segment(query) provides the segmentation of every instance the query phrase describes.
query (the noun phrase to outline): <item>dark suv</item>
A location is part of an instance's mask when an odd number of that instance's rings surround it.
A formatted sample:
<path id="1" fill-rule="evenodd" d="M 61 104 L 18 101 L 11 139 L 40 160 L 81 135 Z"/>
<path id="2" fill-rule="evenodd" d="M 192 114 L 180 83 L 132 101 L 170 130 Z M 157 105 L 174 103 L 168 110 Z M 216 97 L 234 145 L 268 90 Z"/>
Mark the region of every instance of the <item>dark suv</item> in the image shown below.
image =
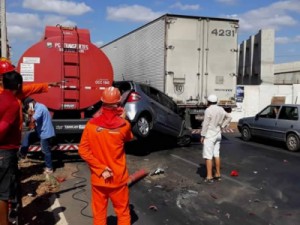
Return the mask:
<path id="1" fill-rule="evenodd" d="M 190 144 L 192 138 L 190 129 L 186 127 L 184 118 L 179 114 L 179 110 L 176 103 L 168 96 L 160 91 L 148 85 L 131 81 L 115 81 L 113 85 L 121 90 L 122 98 L 121 104 L 125 107 L 127 118 L 131 121 L 133 134 L 138 138 L 145 138 L 154 130 L 177 138 L 177 144 L 180 146 L 185 146 Z"/>

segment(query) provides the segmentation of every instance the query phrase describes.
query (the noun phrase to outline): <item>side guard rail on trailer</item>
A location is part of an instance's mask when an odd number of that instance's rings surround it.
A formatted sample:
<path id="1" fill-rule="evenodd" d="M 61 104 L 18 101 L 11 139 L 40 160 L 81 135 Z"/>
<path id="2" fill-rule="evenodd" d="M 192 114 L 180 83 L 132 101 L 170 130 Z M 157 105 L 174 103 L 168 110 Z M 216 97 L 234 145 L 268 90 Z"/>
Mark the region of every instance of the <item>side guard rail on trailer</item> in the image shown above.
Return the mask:
<path id="1" fill-rule="evenodd" d="M 54 151 L 54 150 L 61 151 L 77 151 L 78 149 L 78 145 L 80 144 L 60 144 L 52 146 L 51 150 Z M 41 151 L 41 146 L 39 145 L 31 145 L 29 148 L 29 152 L 37 152 Z"/>

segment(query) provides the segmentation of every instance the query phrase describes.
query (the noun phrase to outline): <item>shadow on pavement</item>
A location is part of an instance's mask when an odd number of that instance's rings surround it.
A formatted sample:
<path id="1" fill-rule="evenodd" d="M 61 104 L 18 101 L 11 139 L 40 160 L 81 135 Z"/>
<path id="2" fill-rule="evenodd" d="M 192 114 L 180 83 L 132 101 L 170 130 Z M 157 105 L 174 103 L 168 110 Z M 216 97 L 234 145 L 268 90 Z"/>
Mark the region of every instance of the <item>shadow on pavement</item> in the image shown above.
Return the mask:
<path id="1" fill-rule="evenodd" d="M 131 223 L 132 224 L 133 224 L 138 221 L 138 217 L 134 209 L 134 207 L 131 203 L 129 206 L 130 207 Z M 107 225 L 117 225 L 117 217 L 115 216 L 108 216 L 107 219 Z"/>
<path id="2" fill-rule="evenodd" d="M 176 143 L 176 138 L 166 135 L 158 133 L 153 132 L 150 136 L 143 139 L 137 139 L 132 141 L 125 144 L 125 150 L 127 154 L 130 154 L 140 156 L 145 156 L 153 152 L 172 149 L 178 147 Z"/>

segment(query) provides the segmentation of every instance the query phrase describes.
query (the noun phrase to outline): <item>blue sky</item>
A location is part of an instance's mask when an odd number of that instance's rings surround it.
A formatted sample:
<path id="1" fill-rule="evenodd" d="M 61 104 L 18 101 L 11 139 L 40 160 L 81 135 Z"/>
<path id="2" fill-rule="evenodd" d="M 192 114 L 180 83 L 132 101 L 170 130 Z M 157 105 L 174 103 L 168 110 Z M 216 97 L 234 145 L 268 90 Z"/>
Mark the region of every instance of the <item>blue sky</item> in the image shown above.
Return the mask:
<path id="1" fill-rule="evenodd" d="M 197 16 L 211 17 L 230 18 L 239 19 L 240 23 L 239 34 L 239 43 L 257 33 L 261 29 L 265 29 L 270 28 L 275 29 L 275 63 L 283 63 L 287 62 L 300 61 L 300 0 L 283 0 L 279 1 L 269 0 L 156 0 L 149 1 L 141 0 L 130 0 L 124 1 L 116 0 L 112 1 L 104 0 L 7 0 L 6 3 L 8 34 L 9 43 L 12 48 L 12 61 L 16 64 L 24 51 L 41 39 L 46 25 L 55 25 L 59 24 L 69 26 L 75 26 L 90 30 L 92 42 L 99 46 L 109 42 L 161 16 L 166 13 Z"/>

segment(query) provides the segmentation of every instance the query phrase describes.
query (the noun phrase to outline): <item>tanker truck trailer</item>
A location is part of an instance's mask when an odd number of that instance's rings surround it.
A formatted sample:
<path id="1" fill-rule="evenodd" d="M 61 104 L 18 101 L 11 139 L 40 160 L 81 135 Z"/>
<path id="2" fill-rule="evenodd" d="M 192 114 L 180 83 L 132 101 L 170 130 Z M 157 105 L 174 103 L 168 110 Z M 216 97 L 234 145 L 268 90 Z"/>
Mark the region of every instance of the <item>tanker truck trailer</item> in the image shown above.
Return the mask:
<path id="1" fill-rule="evenodd" d="M 61 82 L 61 86 L 49 88 L 48 92 L 31 96 L 38 102 L 45 104 L 51 113 L 58 141 L 61 142 L 78 142 L 87 121 L 99 108 L 101 104 L 100 98 L 104 88 L 112 85 L 113 77 L 113 71 L 111 63 L 105 54 L 97 47 L 91 43 L 89 30 L 83 29 L 79 29 L 76 27 L 64 27 L 59 25 L 57 26 L 46 26 L 43 38 L 38 42 L 25 51 L 18 62 L 17 69 L 23 77 L 24 84 L 48 82 Z"/>

